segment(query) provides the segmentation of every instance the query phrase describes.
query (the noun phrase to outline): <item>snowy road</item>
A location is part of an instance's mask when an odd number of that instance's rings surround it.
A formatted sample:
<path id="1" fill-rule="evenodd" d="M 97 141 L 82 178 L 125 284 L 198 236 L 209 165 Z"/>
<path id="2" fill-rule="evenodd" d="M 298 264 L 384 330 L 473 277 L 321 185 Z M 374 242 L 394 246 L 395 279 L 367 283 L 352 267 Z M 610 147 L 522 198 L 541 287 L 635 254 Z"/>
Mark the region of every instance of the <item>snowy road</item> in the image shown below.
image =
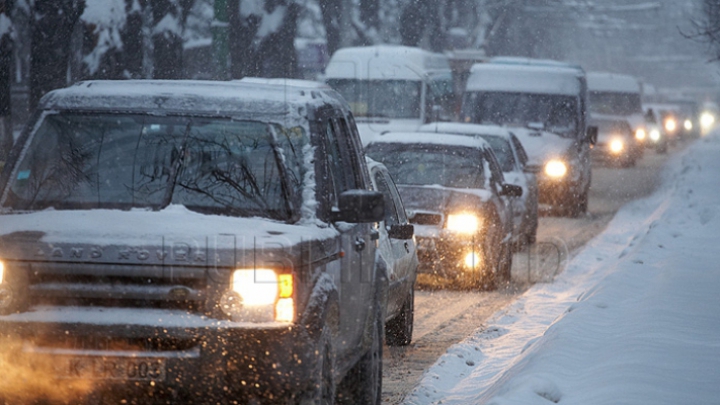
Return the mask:
<path id="1" fill-rule="evenodd" d="M 398 404 L 418 383 L 426 370 L 452 345 L 464 339 L 477 329 L 483 327 L 490 316 L 511 303 L 535 282 L 547 280 L 560 271 L 569 257 L 604 229 L 618 209 L 630 201 L 650 194 L 660 182 L 660 172 L 668 156 L 648 151 L 636 167 L 627 169 L 597 167 L 593 169 L 593 184 L 590 195 L 589 213 L 585 217 L 576 219 L 552 217 L 541 217 L 538 235 L 538 243 L 534 249 L 516 254 L 514 259 L 512 287 L 501 291 L 490 292 L 436 291 L 417 291 L 416 296 L 415 329 L 413 343 L 409 348 L 385 348 L 383 371 L 383 404 Z"/>

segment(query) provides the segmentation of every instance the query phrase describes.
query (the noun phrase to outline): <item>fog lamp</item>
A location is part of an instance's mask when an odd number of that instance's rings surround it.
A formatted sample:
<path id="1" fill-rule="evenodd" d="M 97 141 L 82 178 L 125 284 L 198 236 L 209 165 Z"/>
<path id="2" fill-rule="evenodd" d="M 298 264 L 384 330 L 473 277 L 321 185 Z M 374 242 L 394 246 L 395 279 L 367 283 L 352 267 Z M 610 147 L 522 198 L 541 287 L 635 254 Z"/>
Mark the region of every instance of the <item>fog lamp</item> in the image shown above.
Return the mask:
<path id="1" fill-rule="evenodd" d="M 620 153 L 624 149 L 624 145 L 622 141 L 618 139 L 613 139 L 615 140 L 612 140 L 609 146 L 611 152 L 616 154 Z"/>
<path id="2" fill-rule="evenodd" d="M 464 258 L 464 263 L 466 268 L 471 269 L 478 269 L 482 264 L 482 259 L 480 255 L 478 253 L 474 252 L 468 252 Z"/>
<path id="3" fill-rule="evenodd" d="M 643 128 L 638 128 L 635 133 L 635 137 L 636 139 L 641 141 L 645 139 L 647 135 L 645 129 Z"/>
<path id="4" fill-rule="evenodd" d="M 545 166 L 544 170 L 547 175 L 551 177 L 558 178 L 565 176 L 567 172 L 567 167 L 565 163 L 559 160 L 550 160 Z"/>
<path id="5" fill-rule="evenodd" d="M 449 214 L 447 220 L 446 225 L 446 229 L 459 233 L 464 234 L 472 234 L 478 231 L 481 227 L 481 225 L 479 217 L 473 214 L 465 213 L 458 214 Z"/>
<path id="6" fill-rule="evenodd" d="M 689 131 L 693 129 L 693 124 L 691 120 L 687 119 L 684 122 L 684 126 L 685 130 Z"/>
<path id="7" fill-rule="evenodd" d="M 649 136 L 652 141 L 658 141 L 660 138 L 660 134 L 659 130 L 655 129 L 653 129 L 652 131 L 651 129 Z"/>
<path id="8" fill-rule="evenodd" d="M 273 269 L 238 269 L 233 272 L 231 280 L 231 289 L 221 296 L 220 305 L 221 309 L 235 321 L 260 322 L 292 322 L 294 318 L 294 302 L 293 295 L 294 291 L 293 276 L 289 274 L 277 274 Z"/>

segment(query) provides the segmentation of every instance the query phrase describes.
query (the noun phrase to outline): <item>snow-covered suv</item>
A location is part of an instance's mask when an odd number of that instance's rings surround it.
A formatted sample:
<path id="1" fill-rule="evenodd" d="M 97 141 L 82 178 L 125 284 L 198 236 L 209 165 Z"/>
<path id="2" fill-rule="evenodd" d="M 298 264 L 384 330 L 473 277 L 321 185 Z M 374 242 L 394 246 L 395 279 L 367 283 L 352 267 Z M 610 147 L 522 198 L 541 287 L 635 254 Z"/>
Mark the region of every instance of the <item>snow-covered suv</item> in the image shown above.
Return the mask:
<path id="1" fill-rule="evenodd" d="M 0 347 L 14 350 L 12 366 L 22 378 L 89 382 L 81 394 L 99 398 L 101 403 L 141 402 L 284 403 L 380 403 L 381 360 L 387 278 L 376 262 L 377 229 L 372 224 L 383 219 L 383 194 L 370 190 L 370 179 L 353 119 L 343 98 L 327 87 L 294 82 L 289 85 L 251 82 L 154 81 L 90 81 L 48 93 L 20 138 L 0 178 Z M 37 375 L 37 359 L 46 366 L 44 375 Z M 25 392 L 29 401 L 36 392 Z"/>

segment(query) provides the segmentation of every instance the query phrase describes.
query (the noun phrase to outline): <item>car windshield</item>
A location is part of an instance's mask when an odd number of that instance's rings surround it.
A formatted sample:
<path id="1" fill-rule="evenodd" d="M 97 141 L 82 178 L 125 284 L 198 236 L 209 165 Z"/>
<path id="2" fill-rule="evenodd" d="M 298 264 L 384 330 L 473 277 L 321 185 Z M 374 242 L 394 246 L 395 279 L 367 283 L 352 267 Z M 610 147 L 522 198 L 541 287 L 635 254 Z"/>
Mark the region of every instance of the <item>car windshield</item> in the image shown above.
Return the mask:
<path id="1" fill-rule="evenodd" d="M 589 103 L 591 112 L 601 114 L 626 116 L 634 114 L 642 114 L 642 107 L 640 93 L 603 92 L 589 91 Z"/>
<path id="2" fill-rule="evenodd" d="M 160 209 L 172 204 L 180 204 L 199 212 L 243 216 L 257 216 L 289 221 L 297 208 L 302 176 L 302 145 L 306 136 L 300 128 L 287 129 L 277 125 L 253 121 L 237 121 L 221 118 L 163 117 L 145 115 L 61 113 L 46 116 L 33 137 L 28 149 L 17 166 L 3 205 L 13 210 L 70 209 L 112 208 L 117 209 L 143 208 Z"/>
<path id="3" fill-rule="evenodd" d="M 469 148 L 450 146 L 415 144 L 372 144 L 368 146 L 367 153 L 371 158 L 384 164 L 397 184 L 408 185 L 438 185 L 454 188 L 483 188 L 485 183 L 482 155 L 480 151 Z"/>
<path id="4" fill-rule="evenodd" d="M 566 137 L 575 137 L 578 126 L 578 111 L 575 97 L 569 95 L 539 94 L 508 92 L 469 92 L 464 95 L 462 114 L 466 122 L 524 127 L 532 123 L 540 123 L 547 130 Z"/>
<path id="5" fill-rule="evenodd" d="M 328 84 L 336 90 L 348 101 L 353 113 L 357 117 L 371 117 L 405 119 L 419 119 L 421 102 L 421 82 L 410 80 L 367 80 L 345 79 L 328 79 Z"/>

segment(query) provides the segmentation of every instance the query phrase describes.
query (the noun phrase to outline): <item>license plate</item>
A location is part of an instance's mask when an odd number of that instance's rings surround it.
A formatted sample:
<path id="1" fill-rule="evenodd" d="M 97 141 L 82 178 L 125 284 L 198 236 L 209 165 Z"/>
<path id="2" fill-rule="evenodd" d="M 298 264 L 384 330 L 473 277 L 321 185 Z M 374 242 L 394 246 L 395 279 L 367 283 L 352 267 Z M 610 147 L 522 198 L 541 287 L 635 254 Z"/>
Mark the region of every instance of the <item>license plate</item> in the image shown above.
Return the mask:
<path id="1" fill-rule="evenodd" d="M 56 361 L 55 368 L 60 378 L 75 379 L 94 379 L 117 380 L 152 381 L 165 381 L 166 373 L 165 359 L 149 358 L 95 357 L 59 357 Z"/>

